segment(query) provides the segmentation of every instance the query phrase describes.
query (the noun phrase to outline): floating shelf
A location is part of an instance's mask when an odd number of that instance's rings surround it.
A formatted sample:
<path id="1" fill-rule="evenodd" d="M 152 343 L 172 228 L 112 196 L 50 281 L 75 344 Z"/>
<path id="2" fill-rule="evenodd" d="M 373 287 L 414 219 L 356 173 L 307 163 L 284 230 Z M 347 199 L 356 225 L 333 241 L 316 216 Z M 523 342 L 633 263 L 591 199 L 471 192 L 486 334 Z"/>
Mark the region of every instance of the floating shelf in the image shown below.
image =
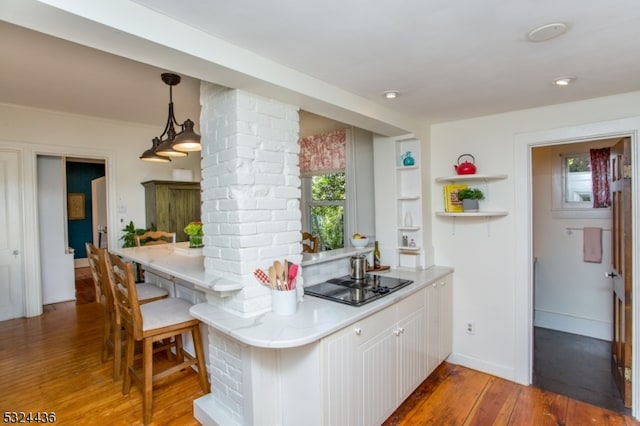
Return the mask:
<path id="1" fill-rule="evenodd" d="M 434 180 L 437 182 L 449 182 L 472 181 L 484 181 L 499 180 L 506 179 L 508 176 L 505 174 L 470 174 L 468 175 L 454 175 L 442 177 L 439 177 Z"/>
<path id="2" fill-rule="evenodd" d="M 490 211 L 468 212 L 442 212 L 440 211 L 435 213 L 437 216 L 454 217 L 486 217 L 505 216 L 509 213 L 505 211 Z"/>
<path id="3" fill-rule="evenodd" d="M 396 229 L 403 231 L 416 231 L 420 229 L 420 227 L 418 226 L 400 226 Z"/>
<path id="4" fill-rule="evenodd" d="M 420 197 L 416 195 L 411 195 L 407 196 L 399 196 L 397 199 L 400 201 L 414 201 L 419 199 Z"/>
<path id="5" fill-rule="evenodd" d="M 419 251 L 421 248 L 417 246 L 400 246 L 399 249 L 401 251 L 410 251 L 414 252 L 415 251 Z"/>

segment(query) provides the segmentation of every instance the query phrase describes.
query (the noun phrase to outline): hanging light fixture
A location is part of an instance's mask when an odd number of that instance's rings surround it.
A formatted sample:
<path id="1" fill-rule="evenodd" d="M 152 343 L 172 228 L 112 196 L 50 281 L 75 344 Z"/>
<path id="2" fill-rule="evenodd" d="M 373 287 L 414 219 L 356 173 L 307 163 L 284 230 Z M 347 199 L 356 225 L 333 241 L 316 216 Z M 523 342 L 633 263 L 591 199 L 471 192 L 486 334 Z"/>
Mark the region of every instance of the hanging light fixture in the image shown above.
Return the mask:
<path id="1" fill-rule="evenodd" d="M 152 141 L 152 147 L 144 152 L 139 159 L 150 162 L 158 162 L 167 163 L 172 160 L 168 157 L 159 156 L 156 152 L 156 150 L 161 143 L 161 141 L 158 137 L 154 137 Z"/>
<path id="2" fill-rule="evenodd" d="M 171 157 L 185 157 L 187 153 L 201 150 L 200 137 L 193 129 L 194 123 L 188 118 L 182 125 L 177 121 L 174 115 L 174 109 L 172 97 L 172 87 L 180 83 L 181 77 L 175 74 L 169 73 L 162 73 L 161 78 L 169 87 L 170 100 L 169 105 L 167 122 L 161 135 L 152 140 L 152 147 L 143 153 L 140 158 L 145 161 L 160 162 L 169 162 Z M 180 127 L 180 132 L 176 133 L 174 125 Z M 166 136 L 166 139 L 162 139 Z"/>

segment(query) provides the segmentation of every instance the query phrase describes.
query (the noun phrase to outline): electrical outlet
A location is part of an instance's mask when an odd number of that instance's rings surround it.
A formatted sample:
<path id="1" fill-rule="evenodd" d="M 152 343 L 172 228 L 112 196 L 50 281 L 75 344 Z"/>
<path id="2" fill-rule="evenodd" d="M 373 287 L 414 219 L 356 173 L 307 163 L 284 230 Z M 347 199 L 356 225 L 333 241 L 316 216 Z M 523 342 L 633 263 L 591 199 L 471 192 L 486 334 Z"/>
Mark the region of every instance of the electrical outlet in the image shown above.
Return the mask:
<path id="1" fill-rule="evenodd" d="M 471 335 L 475 334 L 475 325 L 473 322 L 469 321 L 466 324 L 466 332 Z"/>

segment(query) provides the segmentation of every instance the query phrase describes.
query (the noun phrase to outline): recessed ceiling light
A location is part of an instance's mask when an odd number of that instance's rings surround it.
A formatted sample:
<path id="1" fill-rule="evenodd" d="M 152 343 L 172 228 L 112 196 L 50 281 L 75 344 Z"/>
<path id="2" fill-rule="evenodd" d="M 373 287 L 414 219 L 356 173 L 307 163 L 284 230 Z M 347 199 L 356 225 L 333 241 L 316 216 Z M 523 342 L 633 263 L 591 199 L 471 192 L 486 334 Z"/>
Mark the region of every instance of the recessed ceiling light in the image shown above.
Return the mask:
<path id="1" fill-rule="evenodd" d="M 394 99 L 398 97 L 399 96 L 399 92 L 397 91 L 385 91 L 383 94 L 386 99 Z"/>
<path id="2" fill-rule="evenodd" d="M 530 41 L 535 42 L 540 42 L 549 40 L 559 36 L 565 33 L 568 28 L 566 24 L 562 23 L 552 23 L 545 25 L 541 26 L 530 31 L 527 36 Z"/>
<path id="3" fill-rule="evenodd" d="M 567 77 L 562 77 L 554 79 L 552 82 L 553 85 L 560 86 L 566 86 L 568 85 L 577 79 L 577 77 L 569 76 L 565 76 Z"/>

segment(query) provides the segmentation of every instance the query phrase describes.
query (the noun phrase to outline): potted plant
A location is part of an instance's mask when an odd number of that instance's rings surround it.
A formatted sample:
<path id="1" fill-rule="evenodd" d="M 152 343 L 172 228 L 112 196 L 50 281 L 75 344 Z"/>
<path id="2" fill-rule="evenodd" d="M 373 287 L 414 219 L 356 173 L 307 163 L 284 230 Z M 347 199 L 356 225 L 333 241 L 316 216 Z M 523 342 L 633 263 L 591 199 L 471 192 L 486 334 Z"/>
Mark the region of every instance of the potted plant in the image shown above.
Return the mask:
<path id="1" fill-rule="evenodd" d="M 462 200 L 463 206 L 463 212 L 477 212 L 479 209 L 479 200 L 484 199 L 484 194 L 480 189 L 474 188 L 466 188 L 460 189 L 457 193 L 457 199 Z"/>
<path id="2" fill-rule="evenodd" d="M 203 241 L 203 227 L 201 221 L 193 221 L 188 224 L 184 229 L 185 234 L 189 235 L 189 248 L 199 248 L 204 246 Z"/>
<path id="3" fill-rule="evenodd" d="M 136 247 L 135 238 L 136 235 L 141 235 L 148 231 L 147 229 L 136 228 L 133 222 L 134 221 L 130 221 L 128 225 L 125 226 L 121 231 L 125 233 L 120 237 L 123 241 L 123 247 Z"/>
<path id="4" fill-rule="evenodd" d="M 136 228 L 132 220 L 122 230 L 123 234 L 120 239 L 122 239 L 124 248 L 136 246 L 135 237 L 137 235 L 141 235 L 148 231 L 148 229 Z M 134 261 L 134 270 L 136 282 L 144 282 L 144 271 L 140 264 Z"/>

